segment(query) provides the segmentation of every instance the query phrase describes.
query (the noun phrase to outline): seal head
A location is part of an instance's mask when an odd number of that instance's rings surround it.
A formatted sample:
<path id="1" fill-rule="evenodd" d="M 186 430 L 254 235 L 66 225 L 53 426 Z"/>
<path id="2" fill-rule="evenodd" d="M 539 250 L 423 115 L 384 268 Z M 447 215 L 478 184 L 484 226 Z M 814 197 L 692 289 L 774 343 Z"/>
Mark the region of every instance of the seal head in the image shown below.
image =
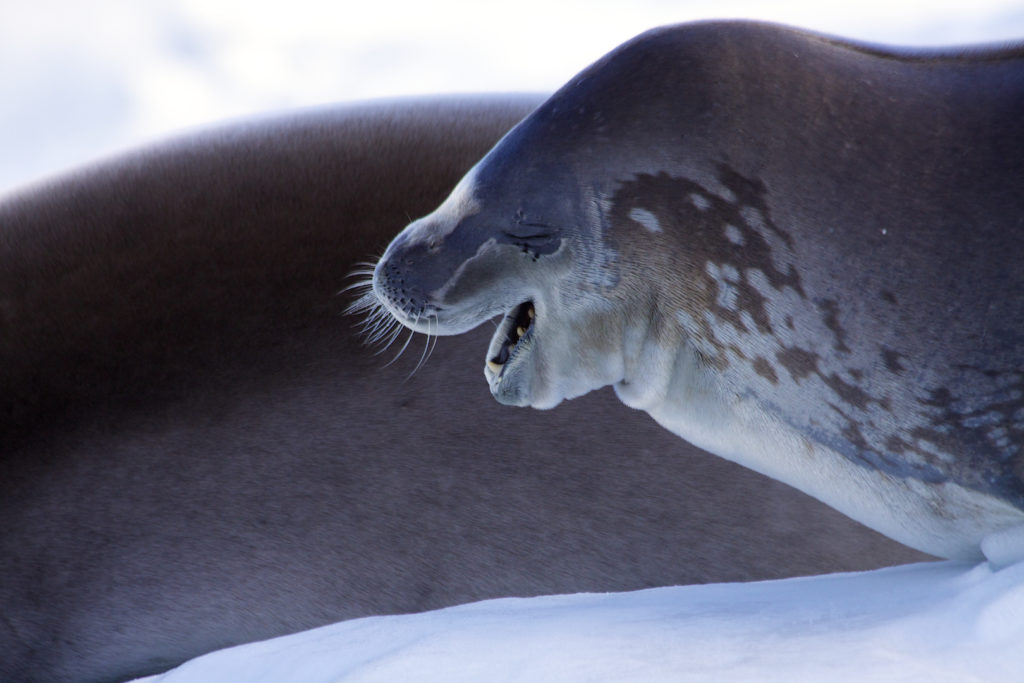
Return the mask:
<path id="1" fill-rule="evenodd" d="M 622 354 L 613 340 L 620 338 L 628 324 L 614 303 L 618 290 L 614 264 L 607 262 L 608 252 L 601 246 L 604 218 L 595 188 L 580 187 L 571 168 L 556 162 L 560 150 L 548 148 L 545 159 L 536 157 L 529 129 L 521 130 L 506 139 L 498 156 L 493 154 L 467 175 L 439 210 L 409 226 L 390 246 L 376 268 L 373 285 L 380 299 L 399 321 L 413 329 L 430 334 L 459 334 L 497 315 L 504 316 L 486 353 L 485 373 L 494 396 L 502 403 L 550 408 L 561 401 L 622 379 Z M 514 161 L 521 154 L 537 159 L 524 174 L 517 164 L 502 163 L 502 158 Z"/>

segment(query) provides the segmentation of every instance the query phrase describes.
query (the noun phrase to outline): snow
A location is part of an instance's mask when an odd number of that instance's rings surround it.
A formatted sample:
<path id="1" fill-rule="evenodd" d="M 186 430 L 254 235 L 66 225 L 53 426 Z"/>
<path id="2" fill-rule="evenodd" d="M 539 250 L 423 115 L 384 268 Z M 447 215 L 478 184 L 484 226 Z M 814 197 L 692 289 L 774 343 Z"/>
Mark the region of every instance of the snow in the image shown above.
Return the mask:
<path id="1" fill-rule="evenodd" d="M 419 614 L 364 618 L 208 654 L 163 675 L 142 679 L 148 683 L 186 683 L 238 680 L 255 682 L 382 681 L 715 681 L 901 681 L 990 681 L 1019 683 L 1024 677 L 1024 562 L 996 572 L 988 566 L 937 561 L 865 572 L 739 584 L 717 584 L 659 588 L 620 594 L 590 594 L 487 601 Z"/>

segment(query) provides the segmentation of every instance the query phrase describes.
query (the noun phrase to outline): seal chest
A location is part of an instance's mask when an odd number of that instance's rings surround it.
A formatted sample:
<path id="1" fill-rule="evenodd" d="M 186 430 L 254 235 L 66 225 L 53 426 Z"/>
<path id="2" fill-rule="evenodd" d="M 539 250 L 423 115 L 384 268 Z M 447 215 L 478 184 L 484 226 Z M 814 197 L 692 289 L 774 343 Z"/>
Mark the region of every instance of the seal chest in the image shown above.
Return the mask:
<path id="1" fill-rule="evenodd" d="M 1024 49 L 1010 48 L 921 52 L 888 51 L 765 24 L 713 22 L 651 30 L 586 69 L 506 136 L 474 169 L 446 204 L 399 235 L 376 268 L 375 291 L 400 321 L 415 327 L 423 315 L 437 334 L 456 334 L 498 314 L 504 316 L 485 356 L 485 376 L 499 402 L 543 407 L 612 384 L 621 399 L 692 442 L 799 488 L 889 536 L 927 552 L 949 557 L 978 557 L 986 537 L 1004 563 L 1017 556 L 1016 528 L 1024 526 L 1024 264 L 1024 127 Z M 399 280 L 407 286 L 401 302 L 392 295 Z"/>

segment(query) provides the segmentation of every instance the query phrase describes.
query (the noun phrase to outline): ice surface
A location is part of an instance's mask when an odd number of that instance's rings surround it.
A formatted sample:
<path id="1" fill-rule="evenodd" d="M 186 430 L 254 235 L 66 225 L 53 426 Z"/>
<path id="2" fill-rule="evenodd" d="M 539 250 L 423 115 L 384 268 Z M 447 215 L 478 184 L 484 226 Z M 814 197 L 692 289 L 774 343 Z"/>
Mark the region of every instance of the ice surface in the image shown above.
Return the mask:
<path id="1" fill-rule="evenodd" d="M 149 683 L 179 683 L 205 681 L 315 682 L 324 681 L 687 681 L 744 682 L 843 681 L 1024 681 L 1024 562 L 996 572 L 987 565 L 936 562 L 855 573 L 740 584 L 720 584 L 661 588 L 621 594 L 596 594 L 493 600 L 420 614 L 365 618 L 213 653 L 187 663 L 165 675 L 143 679 Z"/>

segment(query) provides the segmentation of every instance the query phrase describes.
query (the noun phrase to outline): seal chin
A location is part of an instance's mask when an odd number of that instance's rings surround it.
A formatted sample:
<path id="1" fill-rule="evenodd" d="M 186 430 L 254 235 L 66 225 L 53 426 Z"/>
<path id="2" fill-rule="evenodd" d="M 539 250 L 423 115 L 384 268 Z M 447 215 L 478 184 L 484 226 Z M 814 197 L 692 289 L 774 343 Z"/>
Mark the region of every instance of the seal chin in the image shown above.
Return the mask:
<path id="1" fill-rule="evenodd" d="M 500 402 L 507 405 L 525 406 L 530 404 L 529 395 L 528 367 L 536 345 L 537 312 L 533 301 L 527 300 L 517 306 L 507 313 L 493 336 L 488 349 L 485 367 L 485 373 L 492 395 Z"/>

